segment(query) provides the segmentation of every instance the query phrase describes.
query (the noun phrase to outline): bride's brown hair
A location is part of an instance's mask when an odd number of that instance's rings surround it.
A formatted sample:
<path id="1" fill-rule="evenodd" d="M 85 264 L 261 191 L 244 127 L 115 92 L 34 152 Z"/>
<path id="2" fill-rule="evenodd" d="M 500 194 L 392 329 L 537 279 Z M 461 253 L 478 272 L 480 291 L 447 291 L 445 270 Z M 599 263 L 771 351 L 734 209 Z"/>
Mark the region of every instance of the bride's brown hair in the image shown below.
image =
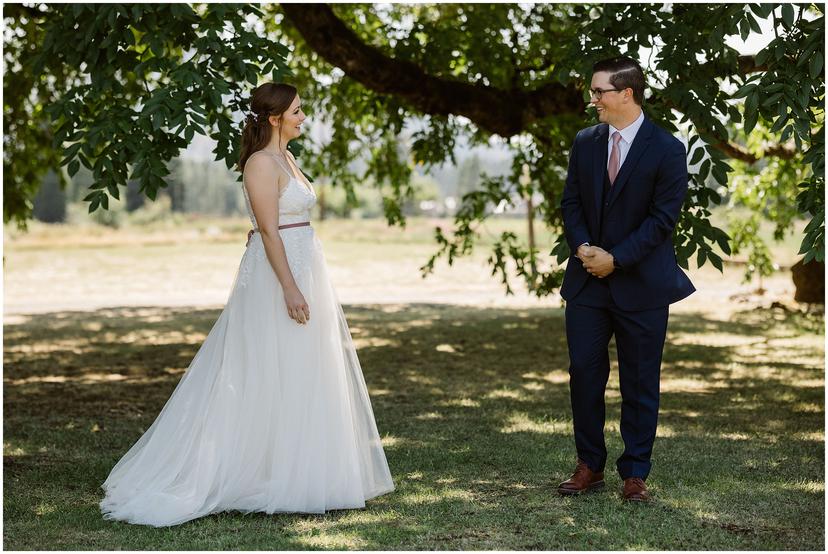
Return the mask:
<path id="1" fill-rule="evenodd" d="M 256 87 L 251 94 L 250 103 L 250 111 L 245 120 L 245 125 L 242 132 L 239 165 L 239 170 L 243 171 L 247 161 L 253 153 L 263 148 L 269 143 L 274 128 L 269 123 L 269 115 L 278 115 L 281 122 L 282 115 L 290 106 L 297 94 L 296 87 L 283 83 L 275 83 L 269 82 Z M 276 128 L 276 132 L 280 132 L 280 126 Z"/>

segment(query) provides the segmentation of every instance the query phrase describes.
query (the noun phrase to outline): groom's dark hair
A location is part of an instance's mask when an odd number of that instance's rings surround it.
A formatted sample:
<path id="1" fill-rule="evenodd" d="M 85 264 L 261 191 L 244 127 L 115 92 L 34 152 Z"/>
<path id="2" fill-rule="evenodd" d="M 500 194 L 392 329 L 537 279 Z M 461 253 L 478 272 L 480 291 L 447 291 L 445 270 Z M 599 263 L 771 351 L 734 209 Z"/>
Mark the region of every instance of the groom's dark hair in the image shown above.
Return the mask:
<path id="1" fill-rule="evenodd" d="M 639 106 L 643 104 L 644 99 L 645 79 L 642 69 L 636 61 L 628 57 L 622 56 L 618 56 L 613 58 L 602 60 L 594 64 L 593 69 L 593 73 L 602 72 L 607 72 L 611 74 L 609 80 L 612 85 L 617 89 L 623 90 L 627 88 L 631 88 L 633 92 L 633 96 L 634 100 Z"/>

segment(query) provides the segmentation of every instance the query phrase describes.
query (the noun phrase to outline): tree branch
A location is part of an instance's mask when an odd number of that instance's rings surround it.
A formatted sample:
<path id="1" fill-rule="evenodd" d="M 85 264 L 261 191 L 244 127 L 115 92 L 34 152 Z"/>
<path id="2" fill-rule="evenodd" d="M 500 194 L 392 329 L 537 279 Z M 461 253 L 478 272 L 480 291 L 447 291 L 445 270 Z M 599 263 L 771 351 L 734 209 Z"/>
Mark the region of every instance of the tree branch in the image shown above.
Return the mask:
<path id="1" fill-rule="evenodd" d="M 328 4 L 285 4 L 281 5 L 285 15 L 312 49 L 329 63 L 342 69 L 348 76 L 374 92 L 395 95 L 408 103 L 420 112 L 433 115 L 463 115 L 481 128 L 505 138 L 524 132 L 531 123 L 551 116 L 584 112 L 583 92 L 571 84 L 567 86 L 552 81 L 532 91 L 518 88 L 506 89 L 445 79 L 431 75 L 410 61 L 392 58 L 377 48 L 364 42 L 338 18 Z M 740 145 L 724 141 L 714 145 L 732 158 L 751 163 L 760 159 Z M 745 73 L 763 71 L 764 67 L 756 66 L 754 56 L 738 56 L 738 71 Z M 797 152 L 788 146 L 777 145 L 765 150 L 765 156 L 792 157 Z"/>
<path id="2" fill-rule="evenodd" d="M 796 155 L 796 149 L 789 146 L 778 144 L 765 149 L 763 157 L 758 157 L 739 144 L 723 141 L 712 145 L 723 152 L 731 158 L 752 164 L 765 157 L 778 157 L 784 159 L 789 159 Z"/>
<path id="3" fill-rule="evenodd" d="M 755 56 L 749 55 L 740 55 L 738 58 L 738 71 L 743 74 L 755 73 L 767 70 L 767 64 L 760 65 L 756 65 Z"/>
<path id="4" fill-rule="evenodd" d="M 327 4 L 287 4 L 282 4 L 282 11 L 312 49 L 329 63 L 340 68 L 350 77 L 369 89 L 379 93 L 393 94 L 423 113 L 446 116 L 451 114 L 465 116 L 483 129 L 506 138 L 524 131 L 529 124 L 542 117 L 583 111 L 585 104 L 581 91 L 573 85 L 565 86 L 558 83 L 550 83 L 532 91 L 514 88 L 507 90 L 485 85 L 455 81 L 429 75 L 412 62 L 391 58 L 377 48 L 365 43 L 339 19 Z"/>

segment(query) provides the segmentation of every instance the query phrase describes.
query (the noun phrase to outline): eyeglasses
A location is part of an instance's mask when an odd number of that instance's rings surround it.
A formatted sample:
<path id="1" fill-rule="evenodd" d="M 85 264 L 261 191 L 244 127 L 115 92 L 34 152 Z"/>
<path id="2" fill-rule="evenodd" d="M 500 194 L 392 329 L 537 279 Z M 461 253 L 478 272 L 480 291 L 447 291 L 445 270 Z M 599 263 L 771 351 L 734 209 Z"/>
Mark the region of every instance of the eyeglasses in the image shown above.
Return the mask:
<path id="1" fill-rule="evenodd" d="M 612 88 L 614 89 L 589 89 L 590 97 L 600 101 L 604 93 L 611 92 L 619 92 L 624 89 L 618 89 Z"/>

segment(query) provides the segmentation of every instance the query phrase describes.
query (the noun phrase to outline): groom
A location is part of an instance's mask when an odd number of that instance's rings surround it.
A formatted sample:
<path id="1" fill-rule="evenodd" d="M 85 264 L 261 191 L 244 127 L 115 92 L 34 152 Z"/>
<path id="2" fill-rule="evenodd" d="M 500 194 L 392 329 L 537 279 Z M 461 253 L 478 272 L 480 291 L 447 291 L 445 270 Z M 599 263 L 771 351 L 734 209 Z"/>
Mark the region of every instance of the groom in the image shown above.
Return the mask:
<path id="1" fill-rule="evenodd" d="M 690 295 L 696 289 L 677 265 L 672 236 L 687 190 L 687 170 L 685 149 L 681 142 L 646 118 L 642 111 L 645 82 L 641 68 L 631 58 L 617 57 L 594 64 L 590 94 L 601 124 L 579 131 L 572 147 L 562 203 L 565 236 L 573 256 L 569 259 L 560 293 L 566 301 L 566 328 L 570 362 L 570 389 L 578 463 L 572 477 L 558 486 L 559 494 L 572 495 L 603 487 L 603 472 L 607 457 L 604 435 L 605 412 L 604 395 L 610 369 L 608 347 L 612 335 L 616 340 L 622 403 L 620 431 L 626 448 L 615 464 L 624 482 L 623 497 L 629 501 L 647 501 L 651 497 L 644 482 L 649 474 L 658 413 L 660 367 L 667 326 L 669 305 Z"/>

